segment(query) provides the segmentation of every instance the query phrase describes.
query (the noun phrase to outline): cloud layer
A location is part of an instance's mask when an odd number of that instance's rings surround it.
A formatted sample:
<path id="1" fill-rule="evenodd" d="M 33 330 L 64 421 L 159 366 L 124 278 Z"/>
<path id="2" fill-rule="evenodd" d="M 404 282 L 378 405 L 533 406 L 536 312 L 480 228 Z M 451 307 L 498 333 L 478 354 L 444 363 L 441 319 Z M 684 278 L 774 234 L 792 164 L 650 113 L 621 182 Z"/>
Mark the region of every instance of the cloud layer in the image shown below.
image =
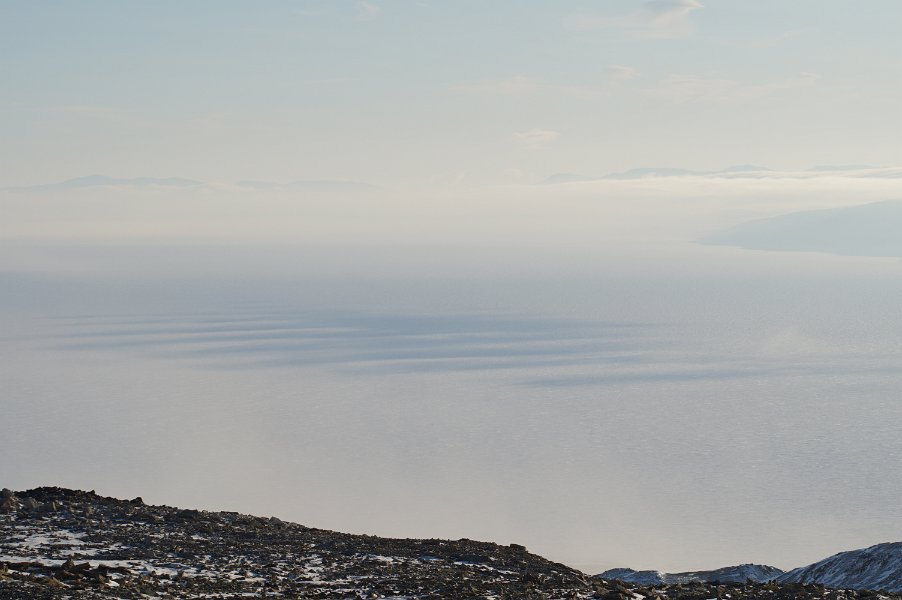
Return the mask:
<path id="1" fill-rule="evenodd" d="M 589 31 L 620 30 L 634 36 L 650 38 L 667 38 L 684 36 L 693 32 L 694 28 L 690 18 L 691 13 L 704 7 L 701 3 L 694 0 L 650 0 L 642 5 L 640 9 L 634 12 L 617 16 L 604 16 L 582 13 L 568 15 L 564 21 L 565 26 L 572 31 Z"/>

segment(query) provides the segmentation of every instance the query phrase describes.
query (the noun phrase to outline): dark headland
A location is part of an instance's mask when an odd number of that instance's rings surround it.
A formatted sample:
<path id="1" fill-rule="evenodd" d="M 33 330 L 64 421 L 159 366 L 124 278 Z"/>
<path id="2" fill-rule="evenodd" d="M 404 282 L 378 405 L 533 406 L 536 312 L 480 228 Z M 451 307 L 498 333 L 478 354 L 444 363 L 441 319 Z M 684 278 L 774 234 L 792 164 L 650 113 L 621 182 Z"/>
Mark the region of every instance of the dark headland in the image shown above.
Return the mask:
<path id="1" fill-rule="evenodd" d="M 4 490 L 0 496 L 0 599 L 67 599 L 236 598 L 261 597 L 275 598 L 512 599 L 600 598 L 607 600 L 710 600 L 887 598 L 902 600 L 902 595 L 858 589 L 827 588 L 816 583 L 743 581 L 733 582 L 709 581 L 634 583 L 586 574 L 530 553 L 524 547 L 467 540 L 391 539 L 321 530 L 279 520 L 227 512 L 212 512 L 146 505 L 140 498 L 125 500 L 103 497 L 91 492 L 46 487 L 20 492 Z"/>

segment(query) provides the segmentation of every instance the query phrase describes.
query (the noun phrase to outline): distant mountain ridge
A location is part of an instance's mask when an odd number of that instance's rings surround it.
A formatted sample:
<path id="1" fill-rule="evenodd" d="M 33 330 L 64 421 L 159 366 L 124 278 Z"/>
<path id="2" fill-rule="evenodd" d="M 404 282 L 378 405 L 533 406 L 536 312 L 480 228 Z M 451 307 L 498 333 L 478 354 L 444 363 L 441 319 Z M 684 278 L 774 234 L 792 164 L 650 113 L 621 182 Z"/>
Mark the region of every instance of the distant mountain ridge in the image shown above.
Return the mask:
<path id="1" fill-rule="evenodd" d="M 893 179 L 902 178 L 902 167 L 877 167 L 869 165 L 821 165 L 802 170 L 776 170 L 752 164 L 740 164 L 717 170 L 696 170 L 668 167 L 640 167 L 598 176 L 589 176 L 568 172 L 556 173 L 546 178 L 542 184 L 562 184 L 566 183 L 611 180 L 622 181 L 666 178 L 693 177 L 706 177 L 724 179 L 773 178 L 808 178 L 830 176 L 865 178 Z"/>
<path id="2" fill-rule="evenodd" d="M 206 182 L 191 179 L 176 177 L 157 178 L 151 177 L 119 178 L 102 175 L 89 175 L 50 183 L 0 188 L 0 191 L 15 192 L 60 192 L 83 189 L 109 187 L 119 187 L 136 189 L 159 188 L 182 189 L 200 188 L 213 185 Z M 254 190 L 298 190 L 323 191 L 378 190 L 378 187 L 364 182 L 336 180 L 303 180 L 284 182 L 246 180 L 237 182 L 233 185 L 239 188 Z"/>
<path id="3" fill-rule="evenodd" d="M 190 179 L 174 177 L 166 178 L 139 177 L 135 178 L 117 178 L 101 175 L 91 175 L 66 180 L 58 182 L 28 186 L 8 187 L 3 189 L 7 191 L 60 191 L 85 188 L 110 186 L 147 187 L 160 186 L 186 188 L 203 186 L 202 182 Z"/>
<path id="4" fill-rule="evenodd" d="M 776 567 L 749 564 L 706 571 L 667 573 L 652 570 L 638 571 L 627 568 L 610 569 L 594 577 L 602 579 L 616 580 L 638 585 L 663 585 L 686 584 L 695 582 L 710 583 L 739 583 L 747 581 L 762 583 L 817 585 L 837 589 L 878 590 L 893 593 L 902 592 L 902 542 L 888 542 L 856 550 L 841 552 L 810 565 L 784 572 Z"/>
<path id="5" fill-rule="evenodd" d="M 755 165 L 734 165 L 724 169 L 712 171 L 696 171 L 687 169 L 667 167 L 642 167 L 595 177 L 585 176 L 572 173 L 557 173 L 546 178 L 543 183 L 549 184 L 604 180 L 626 180 L 694 176 L 716 176 L 727 177 L 740 175 L 749 176 L 754 173 L 765 173 L 773 170 Z"/>
<path id="6" fill-rule="evenodd" d="M 848 207 L 798 212 L 745 222 L 720 232 L 714 233 L 699 240 L 702 244 L 725 245 L 755 250 L 819 252 L 845 256 L 902 257 L 902 237 L 898 234 L 902 226 L 902 200 L 889 200 Z"/>
<path id="7" fill-rule="evenodd" d="M 379 188 L 371 184 L 354 181 L 332 180 L 306 180 L 286 182 L 284 183 L 268 181 L 248 180 L 235 182 L 238 187 L 256 189 L 295 189 L 318 190 L 374 190 Z"/>
<path id="8" fill-rule="evenodd" d="M 652 570 L 638 571 L 627 568 L 619 568 L 606 571 L 595 576 L 604 579 L 613 579 L 643 585 L 674 584 L 683 584 L 696 582 L 715 583 L 742 583 L 748 581 L 759 583 L 772 581 L 784 574 L 783 570 L 772 566 L 751 564 L 744 564 L 705 571 L 696 571 L 673 573 L 666 573 Z"/>

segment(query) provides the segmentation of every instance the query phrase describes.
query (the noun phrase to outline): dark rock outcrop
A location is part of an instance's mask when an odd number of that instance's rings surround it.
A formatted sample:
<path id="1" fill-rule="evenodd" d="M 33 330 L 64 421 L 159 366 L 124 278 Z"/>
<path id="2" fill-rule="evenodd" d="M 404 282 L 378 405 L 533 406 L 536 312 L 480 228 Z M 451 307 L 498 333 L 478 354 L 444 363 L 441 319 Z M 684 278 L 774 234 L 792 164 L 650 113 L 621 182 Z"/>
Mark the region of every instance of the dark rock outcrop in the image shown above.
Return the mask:
<path id="1" fill-rule="evenodd" d="M 567 566 L 544 559 L 518 544 L 502 545 L 471 540 L 395 539 L 339 533 L 282 521 L 277 518 L 146 505 L 143 501 L 108 498 L 89 492 L 47 487 L 21 492 L 1 492 L 0 501 L 8 510 L 0 513 L 0 600 L 53 599 L 245 598 L 249 597 L 338 599 L 389 598 L 409 600 L 462 599 L 492 599 L 722 600 L 847 600 L 876 597 L 875 593 L 832 589 L 803 583 L 626 583 L 598 577 L 592 578 Z M 902 600 L 902 596 L 883 595 L 880 600 Z"/>

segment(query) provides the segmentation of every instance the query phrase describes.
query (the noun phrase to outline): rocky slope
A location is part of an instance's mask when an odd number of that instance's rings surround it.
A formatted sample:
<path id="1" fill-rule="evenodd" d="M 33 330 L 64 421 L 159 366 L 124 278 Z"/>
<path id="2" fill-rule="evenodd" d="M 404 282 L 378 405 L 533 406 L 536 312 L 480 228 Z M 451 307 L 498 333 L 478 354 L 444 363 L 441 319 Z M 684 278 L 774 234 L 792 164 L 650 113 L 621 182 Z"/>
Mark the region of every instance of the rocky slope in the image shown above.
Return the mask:
<path id="1" fill-rule="evenodd" d="M 863 549 L 840 553 L 808 566 L 795 569 L 781 576 L 777 581 L 797 583 L 814 583 L 834 587 L 838 586 L 867 589 L 883 589 L 895 592 L 902 592 L 902 542 L 879 544 Z"/>
<path id="2" fill-rule="evenodd" d="M 828 590 L 818 585 L 733 583 L 716 585 L 708 583 L 637 585 L 587 575 L 532 554 L 520 545 L 503 546 L 470 540 L 390 539 L 330 532 L 281 521 L 229 512 L 211 512 L 145 505 L 140 498 L 128 501 L 98 496 L 94 493 L 55 488 L 40 488 L 23 492 L 0 493 L 0 600 L 39 599 L 84 599 L 235 598 L 262 597 L 336 599 L 390 598 L 397 599 L 508 599 L 701 600 L 713 599 L 754 600 L 876 598 L 902 600 L 902 596 L 843 590 Z"/>

